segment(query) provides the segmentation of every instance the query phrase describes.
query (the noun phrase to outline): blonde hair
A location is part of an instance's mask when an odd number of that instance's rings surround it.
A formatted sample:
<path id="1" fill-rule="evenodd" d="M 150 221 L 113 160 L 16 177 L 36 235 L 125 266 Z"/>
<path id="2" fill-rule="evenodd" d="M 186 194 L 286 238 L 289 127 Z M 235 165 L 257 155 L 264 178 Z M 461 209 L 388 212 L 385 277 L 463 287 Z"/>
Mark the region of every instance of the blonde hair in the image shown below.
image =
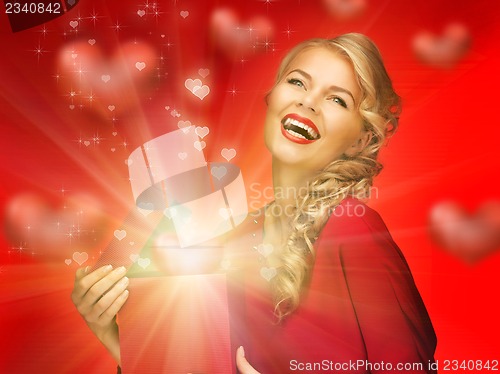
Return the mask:
<path id="1" fill-rule="evenodd" d="M 301 290 L 309 278 L 314 262 L 314 244 L 326 222 L 331 211 L 347 196 L 368 197 L 373 180 L 383 167 L 377 160 L 378 153 L 388 136 L 392 135 L 397 129 L 400 110 L 400 97 L 395 93 L 378 48 L 369 38 L 361 34 L 350 33 L 331 39 L 313 39 L 302 42 L 293 48 L 282 61 L 277 74 L 276 83 L 280 82 L 294 58 L 306 49 L 315 48 L 326 48 L 337 53 L 351 63 L 360 88 L 362 95 L 357 109 L 362 117 L 364 130 L 371 133 L 371 139 L 368 144 L 359 154 L 349 157 L 345 155 L 329 164 L 314 177 L 308 184 L 306 193 L 298 199 L 296 210 L 291 225 L 291 232 L 280 258 L 282 266 L 272 281 L 275 304 L 275 312 L 280 320 L 291 313 L 299 306 Z"/>

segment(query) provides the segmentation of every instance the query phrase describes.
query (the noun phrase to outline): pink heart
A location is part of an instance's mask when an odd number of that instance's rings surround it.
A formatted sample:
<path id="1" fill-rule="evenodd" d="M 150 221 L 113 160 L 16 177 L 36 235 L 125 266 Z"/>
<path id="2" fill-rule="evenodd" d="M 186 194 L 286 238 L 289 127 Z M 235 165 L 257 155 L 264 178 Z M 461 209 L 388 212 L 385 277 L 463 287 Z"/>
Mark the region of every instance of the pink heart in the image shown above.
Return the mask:
<path id="1" fill-rule="evenodd" d="M 330 13 L 336 17 L 344 20 L 353 18 L 358 16 L 365 10 L 366 6 L 366 0 L 324 0 L 324 3 Z"/>
<path id="2" fill-rule="evenodd" d="M 230 149 L 224 148 L 221 152 L 221 154 L 228 162 L 236 156 L 236 150 L 232 148 Z"/>
<path id="3" fill-rule="evenodd" d="M 88 254 L 85 252 L 74 252 L 72 257 L 74 261 L 78 263 L 80 266 L 88 260 Z"/>
<path id="4" fill-rule="evenodd" d="M 104 237 L 109 221 L 101 210 L 101 205 L 94 197 L 82 194 L 67 197 L 63 202 L 59 201 L 59 208 L 35 193 L 24 193 L 16 196 L 7 203 L 5 216 L 6 236 L 14 246 L 24 242 L 40 259 L 53 260 L 60 260 L 71 255 L 76 247 L 80 250 L 93 250 Z"/>
<path id="5" fill-rule="evenodd" d="M 433 207 L 430 214 L 430 228 L 432 237 L 436 243 L 458 257 L 470 263 L 477 262 L 495 251 L 500 250 L 500 201 L 492 201 L 483 204 L 474 214 L 470 214 L 462 206 L 455 202 L 442 202 Z"/>
<path id="6" fill-rule="evenodd" d="M 247 24 L 242 24 L 237 15 L 233 10 L 225 8 L 221 8 L 214 11 L 211 16 L 210 27 L 213 41 L 219 49 L 229 57 L 235 59 L 243 57 L 260 50 L 267 50 L 270 48 L 274 32 L 274 28 L 271 22 L 265 17 L 255 17 L 249 20 Z"/>
<path id="7" fill-rule="evenodd" d="M 198 71 L 198 73 L 202 78 L 206 78 L 209 75 L 210 71 L 210 70 L 206 68 L 205 69 L 201 69 L 201 67 Z"/>
<path id="8" fill-rule="evenodd" d="M 59 52 L 59 69 L 65 78 L 59 86 L 63 92 L 75 91 L 82 92 L 72 100 L 81 100 L 81 104 L 98 112 L 107 119 L 109 111 L 108 103 L 113 103 L 120 112 L 131 111 L 141 103 L 137 99 L 152 91 L 154 79 L 155 51 L 148 44 L 130 42 L 120 45 L 115 55 L 104 55 L 98 46 L 81 41 L 65 45 Z M 93 101 L 89 103 L 88 96 L 94 95 Z"/>
<path id="9" fill-rule="evenodd" d="M 202 100 L 209 94 L 210 90 L 208 86 L 204 85 L 200 87 L 198 86 L 194 88 L 193 89 L 192 93 L 196 96 L 201 100 Z"/>
<path id="10" fill-rule="evenodd" d="M 439 67 L 445 68 L 449 68 L 456 64 L 467 52 L 471 41 L 470 35 L 466 27 L 460 24 L 455 23 L 447 26 L 440 37 L 427 32 L 421 32 L 413 39 L 413 49 L 418 58 L 425 63 Z"/>
<path id="11" fill-rule="evenodd" d="M 198 126 L 197 128 L 196 126 L 195 132 L 199 137 L 203 139 L 205 136 L 209 134 L 209 128 L 205 126 L 203 127 Z"/>

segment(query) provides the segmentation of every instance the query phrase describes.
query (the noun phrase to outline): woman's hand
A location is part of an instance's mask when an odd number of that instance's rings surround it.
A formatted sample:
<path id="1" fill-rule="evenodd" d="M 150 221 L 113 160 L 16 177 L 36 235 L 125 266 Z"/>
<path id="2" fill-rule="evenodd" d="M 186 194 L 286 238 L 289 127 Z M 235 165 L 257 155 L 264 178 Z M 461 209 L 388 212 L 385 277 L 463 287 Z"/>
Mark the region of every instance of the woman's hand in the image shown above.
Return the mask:
<path id="1" fill-rule="evenodd" d="M 246 359 L 245 356 L 244 348 L 241 346 L 237 349 L 236 354 L 236 364 L 238 369 L 241 374 L 260 374 L 259 372 L 254 369 Z"/>
<path id="2" fill-rule="evenodd" d="M 111 264 L 100 268 L 88 274 L 88 268 L 79 268 L 76 273 L 74 288 L 71 297 L 78 311 L 82 316 L 91 330 L 110 352 L 119 365 L 120 363 L 120 355 L 118 335 L 118 328 L 115 317 L 118 312 L 124 304 L 128 297 L 128 292 L 127 288 L 129 281 L 125 276 L 126 270 L 123 266 L 113 270 Z"/>

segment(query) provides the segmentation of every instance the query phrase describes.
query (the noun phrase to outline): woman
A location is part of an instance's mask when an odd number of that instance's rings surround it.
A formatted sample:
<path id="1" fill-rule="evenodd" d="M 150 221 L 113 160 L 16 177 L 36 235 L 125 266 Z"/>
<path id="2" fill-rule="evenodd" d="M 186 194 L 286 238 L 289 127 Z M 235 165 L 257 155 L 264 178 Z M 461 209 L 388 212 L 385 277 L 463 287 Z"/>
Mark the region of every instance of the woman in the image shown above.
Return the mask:
<path id="1" fill-rule="evenodd" d="M 382 169 L 376 158 L 386 138 L 396 130 L 400 99 L 394 91 L 377 48 L 367 37 L 359 34 L 347 34 L 330 40 L 316 39 L 300 43 L 282 61 L 275 84 L 267 98 L 268 108 L 265 123 L 265 142 L 272 155 L 274 202 L 258 213 L 229 240 L 228 247 L 234 248 L 232 263 L 241 270 L 235 283 L 240 291 L 243 307 L 234 334 L 245 348 L 250 363 L 246 360 L 243 347 L 238 348 L 236 362 L 241 373 L 282 373 L 292 371 L 321 372 L 382 372 L 392 370 L 411 372 L 433 372 L 431 365 L 436 344 L 433 328 L 404 258 L 378 214 L 355 198 L 368 197 L 373 179 Z M 118 330 L 113 318 L 127 299 L 127 281 L 122 270 L 101 268 L 89 274 L 82 270 L 77 271 L 73 301 L 93 331 L 119 362 Z"/>

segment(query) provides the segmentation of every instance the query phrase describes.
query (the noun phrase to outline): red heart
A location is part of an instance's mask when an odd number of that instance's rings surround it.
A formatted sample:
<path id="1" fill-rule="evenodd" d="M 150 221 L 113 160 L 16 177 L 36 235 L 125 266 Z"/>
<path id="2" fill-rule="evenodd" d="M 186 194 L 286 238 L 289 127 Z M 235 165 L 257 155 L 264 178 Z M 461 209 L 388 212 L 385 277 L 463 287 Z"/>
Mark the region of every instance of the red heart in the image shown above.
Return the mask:
<path id="1" fill-rule="evenodd" d="M 366 0 L 324 0 L 324 3 L 330 13 L 338 18 L 345 19 L 350 19 L 360 15 L 364 11 L 366 7 Z"/>
<path id="2" fill-rule="evenodd" d="M 413 43 L 413 47 L 416 54 L 422 61 L 431 65 L 447 68 L 451 67 L 459 61 L 465 54 L 469 47 L 471 39 L 467 28 L 461 24 L 455 23 L 447 26 L 440 37 L 427 32 L 422 32 L 415 37 Z"/>
<path id="3" fill-rule="evenodd" d="M 61 16 L 73 8 L 77 4 L 79 0 L 67 0 L 65 1 L 36 1 L 32 2 L 28 1 L 5 1 L 5 12 L 8 16 L 12 31 L 16 32 L 28 29 L 50 21 Z"/>
<path id="4" fill-rule="evenodd" d="M 154 85 L 155 61 L 155 52 L 153 48 L 143 43 L 130 42 L 120 45 L 114 56 L 103 56 L 97 44 L 91 45 L 85 41 L 68 44 L 59 51 L 59 69 L 69 78 L 61 81 L 66 81 L 66 85 L 62 84 L 61 86 L 65 94 L 69 96 L 72 101 L 84 105 L 100 112 L 105 116 L 109 116 L 109 106 L 113 105 L 117 113 L 131 110 L 138 105 L 141 96 L 151 91 Z"/>
<path id="5" fill-rule="evenodd" d="M 467 262 L 471 263 L 475 262 L 500 249 L 500 201 L 492 201 L 482 205 L 474 215 L 470 214 L 461 206 L 455 202 L 445 202 L 438 204 L 432 208 L 430 216 L 430 227 L 432 236 L 436 243 Z"/>
<path id="6" fill-rule="evenodd" d="M 217 47 L 229 57 L 234 59 L 243 57 L 258 50 L 267 50 L 272 49 L 272 39 L 274 32 L 273 24 L 266 18 L 262 17 L 255 17 L 249 20 L 248 24 L 244 25 L 241 24 L 236 13 L 230 9 L 222 8 L 214 11 L 211 16 L 211 31 L 213 40 Z"/>
<path id="7" fill-rule="evenodd" d="M 72 252 L 91 251 L 104 236 L 108 222 L 101 210 L 99 202 L 90 196 L 81 194 L 73 196 L 65 202 L 64 206 L 56 209 L 40 196 L 32 193 L 26 193 L 15 196 L 6 206 L 6 216 L 5 220 L 6 234 L 14 249 L 19 246 L 23 246 L 37 257 L 46 260 L 61 260 L 72 256 Z"/>

